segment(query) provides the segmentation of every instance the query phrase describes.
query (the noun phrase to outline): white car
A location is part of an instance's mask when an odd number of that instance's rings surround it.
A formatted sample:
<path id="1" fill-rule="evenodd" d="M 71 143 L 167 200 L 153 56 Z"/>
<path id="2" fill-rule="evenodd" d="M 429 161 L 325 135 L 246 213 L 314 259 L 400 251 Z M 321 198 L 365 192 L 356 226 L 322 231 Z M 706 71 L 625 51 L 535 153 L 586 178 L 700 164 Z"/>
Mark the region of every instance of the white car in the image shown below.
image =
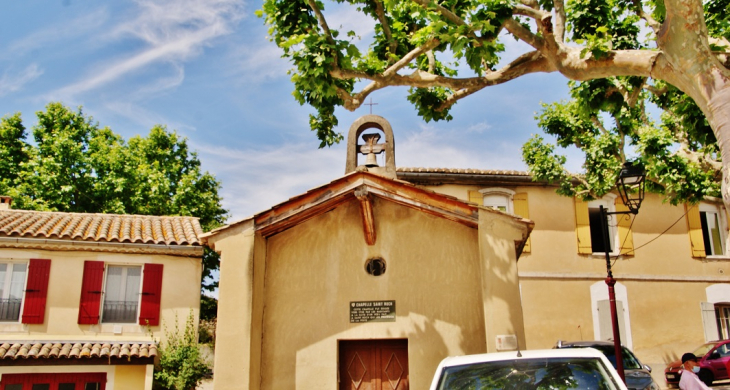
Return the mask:
<path id="1" fill-rule="evenodd" d="M 560 349 L 504 352 L 450 357 L 443 360 L 439 365 L 429 390 L 447 390 L 518 389 L 523 390 L 574 389 L 609 390 L 623 390 L 627 389 L 614 368 L 602 353 L 592 348 Z"/>

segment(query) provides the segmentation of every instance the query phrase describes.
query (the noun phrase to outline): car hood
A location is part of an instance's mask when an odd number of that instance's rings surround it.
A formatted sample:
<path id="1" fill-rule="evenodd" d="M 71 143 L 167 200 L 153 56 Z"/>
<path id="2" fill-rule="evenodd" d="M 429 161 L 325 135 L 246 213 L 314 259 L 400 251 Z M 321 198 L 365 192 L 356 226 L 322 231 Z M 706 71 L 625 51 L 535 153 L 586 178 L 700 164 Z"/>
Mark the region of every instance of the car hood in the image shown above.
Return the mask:
<path id="1" fill-rule="evenodd" d="M 651 375 L 648 371 L 641 369 L 625 370 L 625 375 L 627 387 L 630 389 L 643 389 L 647 387 L 652 381 Z"/>
<path id="2" fill-rule="evenodd" d="M 667 368 L 674 369 L 678 369 L 681 365 L 681 361 L 679 360 L 675 360 L 677 361 L 673 361 L 667 364 Z"/>

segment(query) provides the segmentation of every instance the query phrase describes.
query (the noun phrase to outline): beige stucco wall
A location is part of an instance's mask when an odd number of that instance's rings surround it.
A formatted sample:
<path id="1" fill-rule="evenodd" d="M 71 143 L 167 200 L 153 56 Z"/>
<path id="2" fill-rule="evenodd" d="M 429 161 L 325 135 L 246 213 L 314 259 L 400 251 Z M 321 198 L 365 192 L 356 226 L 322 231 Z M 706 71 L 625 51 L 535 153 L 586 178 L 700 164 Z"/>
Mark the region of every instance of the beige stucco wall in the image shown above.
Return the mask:
<path id="1" fill-rule="evenodd" d="M 169 328 L 174 328 L 176 314 L 182 329 L 191 310 L 197 321 L 199 315 L 200 295 L 199 290 L 202 267 L 201 258 L 160 255 L 45 250 L 0 248 L 0 260 L 27 260 L 32 258 L 51 259 L 51 264 L 44 324 L 30 325 L 0 322 L 0 332 L 5 340 L 86 340 L 127 340 L 142 341 L 149 340 L 151 336 L 159 340 L 164 338 L 163 325 L 167 324 Z M 142 265 L 146 263 L 164 263 L 161 299 L 161 320 L 159 326 L 146 327 L 135 324 L 122 324 L 122 334 L 114 334 L 113 324 L 81 325 L 77 324 L 84 260 L 102 261 L 108 264 L 121 265 Z"/>
<path id="2" fill-rule="evenodd" d="M 410 389 L 427 389 L 437 365 L 446 356 L 485 352 L 494 346 L 494 335 L 520 333 L 520 342 L 524 343 L 515 260 L 515 240 L 523 237 L 525 226 L 509 217 L 481 209 L 479 227 L 470 227 L 378 198 L 372 198 L 377 239 L 374 245 L 368 246 L 365 241 L 359 202 L 353 199 L 328 212 L 266 239 L 255 233 L 252 219 L 243 222 L 213 236 L 214 248 L 221 253 L 220 296 L 214 386 L 216 390 L 237 389 L 248 382 L 250 389 L 313 388 L 337 388 L 338 371 L 338 341 L 343 340 L 380 339 L 408 339 Z M 396 300 L 396 322 L 356 324 L 349 320 L 350 301 Z M 386 274 L 376 277 L 366 274 L 365 263 L 371 257 L 382 257 L 387 263 Z M 482 299 L 493 284 L 502 289 L 492 301 Z M 501 267 L 498 272 L 490 272 L 493 267 Z"/>
<path id="3" fill-rule="evenodd" d="M 303 388 L 337 388 L 337 341 L 343 339 L 408 338 L 411 389 L 426 389 L 439 361 L 446 356 L 485 351 L 484 321 L 481 312 L 479 256 L 474 229 L 377 199 L 374 203 L 377 243 L 372 246 L 365 246 L 359 208 L 354 201 L 269 239 L 267 247 L 266 292 L 264 318 L 262 389 Z M 396 300 L 397 322 L 357 324 L 349 323 L 349 302 L 374 300 Z M 387 273 L 378 277 L 369 276 L 364 269 L 366 259 L 376 256 L 384 258 L 387 264 Z"/>

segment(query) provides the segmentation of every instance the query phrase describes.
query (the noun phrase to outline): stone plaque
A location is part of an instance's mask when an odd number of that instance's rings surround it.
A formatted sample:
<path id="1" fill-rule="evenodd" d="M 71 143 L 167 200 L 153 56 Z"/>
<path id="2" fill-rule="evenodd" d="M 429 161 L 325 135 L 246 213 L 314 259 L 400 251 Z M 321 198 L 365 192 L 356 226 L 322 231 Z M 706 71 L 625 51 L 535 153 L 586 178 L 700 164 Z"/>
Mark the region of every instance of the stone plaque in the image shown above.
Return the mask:
<path id="1" fill-rule="evenodd" d="M 394 300 L 388 301 L 372 301 L 350 302 L 350 322 L 353 323 L 378 322 L 395 322 L 396 304 Z"/>

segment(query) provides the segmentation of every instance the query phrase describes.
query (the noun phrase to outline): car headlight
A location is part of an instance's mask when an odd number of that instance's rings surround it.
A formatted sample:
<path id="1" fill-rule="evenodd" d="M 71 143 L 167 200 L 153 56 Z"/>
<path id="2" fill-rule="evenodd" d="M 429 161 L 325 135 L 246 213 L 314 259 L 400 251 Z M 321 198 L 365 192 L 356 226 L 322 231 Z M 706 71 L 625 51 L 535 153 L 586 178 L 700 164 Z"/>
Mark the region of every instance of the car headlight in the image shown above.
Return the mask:
<path id="1" fill-rule="evenodd" d="M 645 390 L 660 390 L 660 387 L 652 380 L 650 384 L 643 389 Z"/>

